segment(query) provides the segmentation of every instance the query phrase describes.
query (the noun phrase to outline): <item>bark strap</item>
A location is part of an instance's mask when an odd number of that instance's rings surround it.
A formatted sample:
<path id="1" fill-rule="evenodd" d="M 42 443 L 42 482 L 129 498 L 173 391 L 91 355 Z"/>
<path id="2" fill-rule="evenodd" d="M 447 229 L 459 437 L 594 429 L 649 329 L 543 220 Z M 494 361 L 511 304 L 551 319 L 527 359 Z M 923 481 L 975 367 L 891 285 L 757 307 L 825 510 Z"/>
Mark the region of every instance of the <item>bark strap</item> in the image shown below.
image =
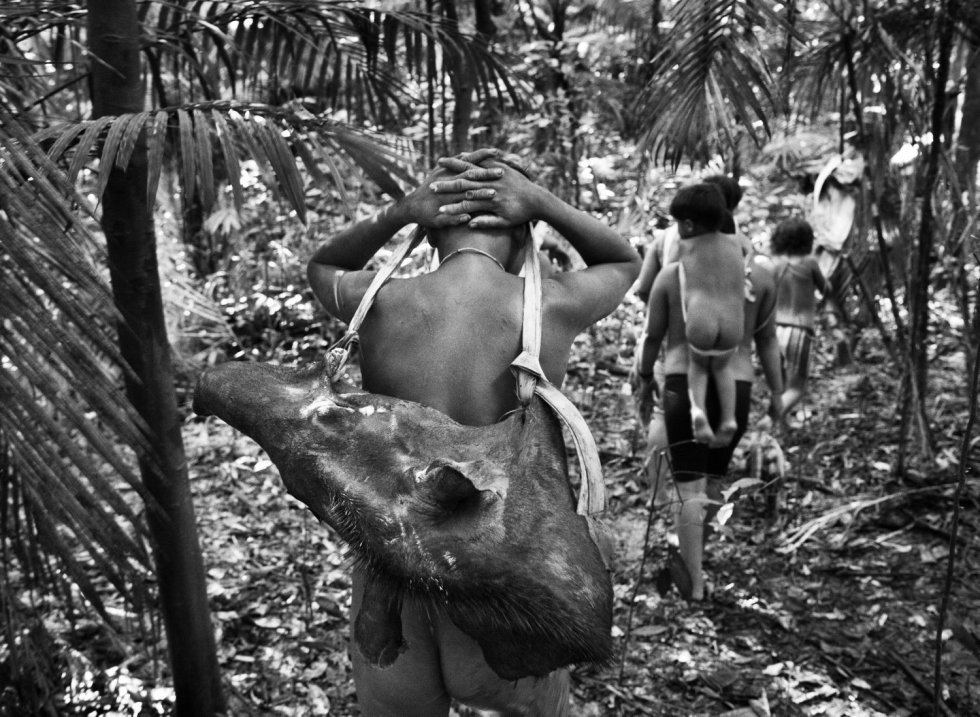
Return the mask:
<path id="1" fill-rule="evenodd" d="M 328 349 L 326 369 L 331 380 L 341 372 L 348 362 L 353 345 L 359 342 L 358 330 L 372 305 L 377 293 L 407 256 L 420 244 L 425 234 L 418 228 L 408 240 L 396 247 L 389 258 L 376 273 L 360 302 L 352 318 L 344 335 Z"/>
<path id="2" fill-rule="evenodd" d="M 578 500 L 577 512 L 582 515 L 592 515 L 604 511 L 606 503 L 602 468 L 594 438 L 582 415 L 570 400 L 554 385 L 545 376 L 539 360 L 542 328 L 542 283 L 540 258 L 533 244 L 533 238 L 529 237 L 525 252 L 524 274 L 524 304 L 522 326 L 522 353 L 510 364 L 517 378 L 519 400 L 525 407 L 536 393 L 555 413 L 571 434 L 580 466 L 581 483 Z"/>

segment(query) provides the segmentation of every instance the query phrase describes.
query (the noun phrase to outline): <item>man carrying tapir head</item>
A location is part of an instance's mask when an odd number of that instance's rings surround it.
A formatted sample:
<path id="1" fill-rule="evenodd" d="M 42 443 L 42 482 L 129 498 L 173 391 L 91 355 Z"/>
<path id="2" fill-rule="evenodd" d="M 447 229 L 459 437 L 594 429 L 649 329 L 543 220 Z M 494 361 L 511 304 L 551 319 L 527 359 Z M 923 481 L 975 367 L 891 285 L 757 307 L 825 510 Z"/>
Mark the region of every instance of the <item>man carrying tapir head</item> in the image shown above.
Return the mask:
<path id="1" fill-rule="evenodd" d="M 388 281 L 380 290 L 360 329 L 360 364 L 365 390 L 417 402 L 442 412 L 461 424 L 489 426 L 520 406 L 510 365 L 521 351 L 524 280 L 517 275 L 526 248 L 529 222 L 545 221 L 570 242 L 587 265 L 583 270 L 553 274 L 543 281 L 540 362 L 545 377 L 557 386 L 563 381 L 572 342 L 580 332 L 615 309 L 639 272 L 639 257 L 629 244 L 606 224 L 574 208 L 528 179 L 496 150 L 484 149 L 442 160 L 419 188 L 369 219 L 354 224 L 325 242 L 311 259 L 307 272 L 314 292 L 329 313 L 349 323 L 376 272 L 362 270 L 370 258 L 400 230 L 413 222 L 425 230 L 440 259 L 439 268 L 425 275 Z M 400 613 L 406 650 L 388 667 L 377 669 L 352 644 L 351 653 L 359 705 L 364 715 L 448 715 L 451 699 L 482 709 L 496 710 L 505 714 L 563 715 L 568 713 L 569 687 L 567 670 L 560 669 L 543 678 L 501 679 L 486 663 L 479 645 L 450 622 L 437 606 L 405 602 Z M 362 605 L 365 576 L 356 568 L 353 579 L 352 625 Z"/>

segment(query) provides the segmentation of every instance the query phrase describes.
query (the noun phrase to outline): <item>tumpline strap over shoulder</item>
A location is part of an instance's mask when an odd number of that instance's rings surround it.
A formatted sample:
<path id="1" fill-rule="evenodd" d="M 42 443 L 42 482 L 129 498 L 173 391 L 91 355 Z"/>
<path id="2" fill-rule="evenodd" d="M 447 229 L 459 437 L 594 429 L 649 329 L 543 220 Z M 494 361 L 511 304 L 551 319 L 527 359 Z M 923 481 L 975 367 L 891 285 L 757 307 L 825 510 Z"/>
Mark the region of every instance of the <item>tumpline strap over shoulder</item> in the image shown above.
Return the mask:
<path id="1" fill-rule="evenodd" d="M 416 229 L 409 240 L 398 246 L 376 274 L 361 300 L 352 318 L 344 335 L 332 346 L 328 349 L 327 360 L 327 370 L 330 380 L 339 375 L 349 359 L 352 346 L 359 342 L 359 329 L 381 287 L 386 283 L 403 260 L 420 244 L 424 234 Z"/>
<path id="2" fill-rule="evenodd" d="M 516 376 L 518 397 L 525 407 L 535 394 L 548 405 L 571 433 L 578 457 L 581 471 L 581 487 L 576 511 L 582 515 L 593 515 L 605 510 L 605 492 L 601 465 L 594 439 L 583 417 L 571 401 L 545 377 L 539 361 L 542 327 L 542 283 L 540 259 L 533 243 L 533 238 L 529 237 L 525 254 L 524 273 L 524 295 L 522 327 L 522 352 L 510 365 Z M 358 341 L 358 331 L 378 292 L 405 258 L 418 246 L 422 237 L 421 232 L 415 232 L 410 240 L 400 245 L 374 277 L 349 324 L 347 332 L 328 351 L 327 370 L 330 380 L 338 375 L 348 360 L 352 346 Z"/>
<path id="3" fill-rule="evenodd" d="M 522 339 L 522 352 L 511 365 L 517 379 L 519 400 L 526 406 L 535 393 L 551 408 L 571 433 L 580 465 L 581 481 L 577 510 L 580 515 L 593 515 L 605 510 L 605 491 L 601 464 L 594 438 L 580 412 L 564 394 L 545 377 L 539 360 L 542 325 L 542 284 L 540 258 L 533 244 L 533 239 L 529 238 L 525 254 L 524 301 Z"/>

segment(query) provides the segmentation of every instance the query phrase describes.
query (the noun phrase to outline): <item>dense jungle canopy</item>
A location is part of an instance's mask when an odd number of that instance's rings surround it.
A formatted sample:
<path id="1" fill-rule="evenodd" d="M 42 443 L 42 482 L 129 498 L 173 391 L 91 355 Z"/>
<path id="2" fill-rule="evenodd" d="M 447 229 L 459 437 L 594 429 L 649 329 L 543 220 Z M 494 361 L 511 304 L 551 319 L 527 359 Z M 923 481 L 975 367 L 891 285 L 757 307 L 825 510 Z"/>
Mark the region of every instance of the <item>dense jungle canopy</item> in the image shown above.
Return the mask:
<path id="1" fill-rule="evenodd" d="M 539 184 L 612 225 L 641 252 L 670 219 L 666 208 L 679 185 L 710 173 L 730 173 L 744 189 L 737 225 L 764 254 L 774 225 L 788 217 L 810 218 L 833 291 L 821 308 L 807 400 L 778 438 L 789 465 L 785 477 L 727 497 L 708 564 L 715 595 L 704 607 L 687 605 L 659 579 L 670 560 L 664 492 L 645 481 L 645 433 L 632 407 L 628 378 L 646 306 L 634 295 L 577 340 L 563 390 L 588 420 L 603 460 L 615 544 L 615 664 L 573 669 L 573 715 L 899 715 L 980 713 L 976 675 L 980 654 L 976 408 L 980 291 L 976 165 L 980 159 L 980 4 L 970 0 L 377 0 L 197 0 L 0 0 L 0 631 L 0 714 L 357 715 L 345 642 L 351 585 L 343 544 L 283 490 L 274 466 L 255 444 L 221 423 L 195 417 L 189 406 L 196 378 L 205 367 L 230 359 L 310 364 L 344 332 L 312 298 L 304 268 L 320 241 L 414 188 L 436 158 L 487 145 L 520 156 Z M 731 479 L 754 478 L 750 435 L 742 447 Z M 752 417 L 762 416 L 765 390 L 759 380 Z M 423 271 L 429 258 L 418 252 L 404 272 Z"/>

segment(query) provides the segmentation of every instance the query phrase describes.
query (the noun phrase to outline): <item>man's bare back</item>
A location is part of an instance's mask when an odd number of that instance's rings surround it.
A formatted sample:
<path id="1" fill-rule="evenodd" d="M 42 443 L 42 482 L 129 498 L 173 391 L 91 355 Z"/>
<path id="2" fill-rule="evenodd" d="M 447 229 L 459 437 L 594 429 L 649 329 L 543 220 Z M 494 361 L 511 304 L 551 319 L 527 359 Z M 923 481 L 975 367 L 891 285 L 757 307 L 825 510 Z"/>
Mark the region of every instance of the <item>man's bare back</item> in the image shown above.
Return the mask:
<path id="1" fill-rule="evenodd" d="M 438 409 L 463 424 L 484 425 L 498 421 L 507 412 L 518 407 L 510 364 L 520 352 L 523 309 L 523 278 L 505 272 L 486 257 L 476 254 L 459 254 L 430 274 L 419 277 L 392 281 L 381 290 L 361 329 L 362 346 L 398 347 L 396 361 L 388 351 L 362 351 L 361 363 L 364 385 L 371 391 L 419 402 Z M 561 321 L 561 317 L 547 310 L 549 295 L 562 292 L 555 280 L 545 280 L 545 303 L 540 361 L 546 377 L 558 386 L 562 382 L 572 340 L 582 327 Z"/>

